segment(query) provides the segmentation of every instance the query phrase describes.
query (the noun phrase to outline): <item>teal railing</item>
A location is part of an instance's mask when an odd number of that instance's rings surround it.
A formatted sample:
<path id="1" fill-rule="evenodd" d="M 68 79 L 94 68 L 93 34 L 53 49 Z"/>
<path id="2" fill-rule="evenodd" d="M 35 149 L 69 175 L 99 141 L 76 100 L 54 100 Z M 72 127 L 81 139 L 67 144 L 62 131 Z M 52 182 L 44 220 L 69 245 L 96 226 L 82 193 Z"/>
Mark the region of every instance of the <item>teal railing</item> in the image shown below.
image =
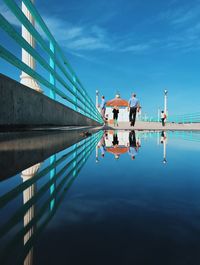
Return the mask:
<path id="1" fill-rule="evenodd" d="M 168 121 L 170 122 L 179 123 L 200 123 L 200 112 L 196 112 L 198 113 L 192 113 L 180 115 L 174 115 L 170 117 L 169 117 Z"/>
<path id="2" fill-rule="evenodd" d="M 200 123 L 200 112 L 195 113 L 184 114 L 176 115 L 172 115 L 167 118 L 167 122 L 176 123 L 183 123 L 181 124 L 188 123 Z M 141 119 L 141 121 L 154 122 L 161 122 L 161 120 L 158 121 L 158 118 L 152 117 L 148 117 L 142 116 Z"/>
<path id="3" fill-rule="evenodd" d="M 47 225 L 56 212 L 65 195 L 80 172 L 98 142 L 101 138 L 103 133 L 101 131 L 87 138 L 67 149 L 51 156 L 48 160 L 44 162 L 44 167 L 39 170 L 34 176 L 12 188 L 11 190 L 4 193 L 0 198 L 0 210 L 3 211 L 9 212 L 10 207 L 12 208 L 11 214 L 0 223 L 0 241 L 4 243 L 2 249 L 0 252 L 0 264 L 6 264 L 10 262 L 10 258 L 15 260 L 15 264 L 23 264 L 23 261 L 34 246 L 34 244 L 41 232 Z M 23 202 L 23 197 L 28 190 L 31 190 L 31 195 L 28 200 Z M 28 213 L 29 217 L 27 224 L 22 225 L 22 222 Z M 16 202 L 20 203 L 19 207 L 12 207 Z M 23 247 L 19 250 L 19 246 L 22 246 L 23 242 Z"/>
<path id="4" fill-rule="evenodd" d="M 7 44 L 4 45 L 0 44 L 0 56 L 5 60 L 18 69 L 26 73 L 41 84 L 47 91 L 47 95 L 53 99 L 61 102 L 78 112 L 102 124 L 103 122 L 102 118 L 94 103 L 69 63 L 64 54 L 61 48 L 53 36 L 34 5 L 30 0 L 22 0 L 33 17 L 37 26 L 38 27 L 34 27 L 24 14 L 21 9 L 14 0 L 4 0 L 4 2 L 20 23 L 22 25 L 28 30 L 35 40 L 37 45 L 38 49 L 33 48 L 21 35 L 17 29 L 0 13 L 0 27 L 18 46 L 18 48 L 22 48 L 32 56 L 43 70 L 38 71 L 33 69 L 27 65 L 6 47 Z"/>

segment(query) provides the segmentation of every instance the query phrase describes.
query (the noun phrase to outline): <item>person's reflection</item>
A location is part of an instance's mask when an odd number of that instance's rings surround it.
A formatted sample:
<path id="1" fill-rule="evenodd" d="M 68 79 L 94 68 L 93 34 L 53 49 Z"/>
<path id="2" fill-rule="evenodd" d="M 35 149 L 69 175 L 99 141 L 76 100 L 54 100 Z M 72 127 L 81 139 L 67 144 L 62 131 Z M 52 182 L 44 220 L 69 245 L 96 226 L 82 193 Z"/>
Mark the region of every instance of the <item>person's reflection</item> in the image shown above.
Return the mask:
<path id="1" fill-rule="evenodd" d="M 98 145 L 99 148 L 101 152 L 101 156 L 104 157 L 105 156 L 106 148 L 105 139 L 107 136 L 107 132 L 105 131 Z"/>
<path id="2" fill-rule="evenodd" d="M 138 148 L 136 142 L 135 131 L 133 130 L 129 132 L 129 141 L 128 148 L 129 146 L 128 153 L 131 157 L 132 160 L 134 160 L 137 154 L 138 150 Z"/>
<path id="3" fill-rule="evenodd" d="M 113 148 L 116 149 L 118 147 L 119 143 L 117 132 L 114 132 L 113 137 L 113 142 L 112 140 Z M 115 155 L 114 153 L 115 159 L 119 159 L 120 155 L 121 154 L 116 153 Z"/>
<path id="4" fill-rule="evenodd" d="M 163 164 L 166 164 L 167 163 L 166 156 L 166 139 L 167 141 L 166 132 L 164 131 L 161 132 L 160 143 L 163 144 Z"/>
<path id="5" fill-rule="evenodd" d="M 136 145 L 138 149 L 141 147 L 141 140 L 139 136 L 138 136 L 136 141 Z"/>
<path id="6" fill-rule="evenodd" d="M 166 138 L 166 134 L 165 131 L 163 131 L 161 132 L 160 143 L 162 143 L 163 144 Z"/>

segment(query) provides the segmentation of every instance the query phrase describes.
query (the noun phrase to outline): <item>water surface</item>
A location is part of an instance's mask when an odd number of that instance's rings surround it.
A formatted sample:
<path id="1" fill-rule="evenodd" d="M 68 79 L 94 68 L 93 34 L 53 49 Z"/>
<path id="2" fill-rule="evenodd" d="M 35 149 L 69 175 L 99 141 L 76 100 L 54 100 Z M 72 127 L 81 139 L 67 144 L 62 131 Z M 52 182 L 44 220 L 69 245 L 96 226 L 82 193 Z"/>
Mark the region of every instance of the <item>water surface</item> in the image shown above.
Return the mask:
<path id="1" fill-rule="evenodd" d="M 200 132 L 174 132 L 114 131 L 101 131 L 91 136 L 62 134 L 29 136 L 19 138 L 6 140 L 7 145 L 1 139 L 1 157 L 7 166 L 2 167 L 2 180 L 0 184 L 0 205 L 1 209 L 0 220 L 0 246 L 1 264 L 70 264 L 74 265 L 83 264 L 89 265 L 102 264 L 168 264 L 173 265 L 200 264 L 200 167 L 199 163 L 200 143 Z"/>

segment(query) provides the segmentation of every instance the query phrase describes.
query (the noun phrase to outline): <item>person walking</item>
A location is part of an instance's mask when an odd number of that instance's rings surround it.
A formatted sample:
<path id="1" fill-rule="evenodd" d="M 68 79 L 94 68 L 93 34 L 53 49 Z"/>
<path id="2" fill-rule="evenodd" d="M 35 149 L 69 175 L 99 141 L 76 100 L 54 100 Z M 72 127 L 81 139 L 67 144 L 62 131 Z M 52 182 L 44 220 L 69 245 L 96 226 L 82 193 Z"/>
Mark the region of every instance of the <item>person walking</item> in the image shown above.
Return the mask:
<path id="1" fill-rule="evenodd" d="M 164 128 L 166 120 L 166 115 L 162 109 L 161 114 L 161 119 L 162 125 Z"/>
<path id="2" fill-rule="evenodd" d="M 102 96 L 102 100 L 100 106 L 101 114 L 104 121 L 105 123 L 106 119 L 105 115 L 106 109 L 106 103 L 105 98 L 106 97 Z"/>
<path id="3" fill-rule="evenodd" d="M 116 105 L 113 109 L 112 113 L 113 111 L 113 114 L 114 126 L 118 126 L 118 118 L 119 110 L 117 106 Z"/>
<path id="4" fill-rule="evenodd" d="M 130 98 L 128 103 L 129 111 L 129 116 L 130 126 L 134 126 L 135 124 L 137 109 L 141 108 L 140 107 L 139 105 L 139 101 L 136 97 L 136 95 L 137 94 L 133 93 L 131 98 Z"/>

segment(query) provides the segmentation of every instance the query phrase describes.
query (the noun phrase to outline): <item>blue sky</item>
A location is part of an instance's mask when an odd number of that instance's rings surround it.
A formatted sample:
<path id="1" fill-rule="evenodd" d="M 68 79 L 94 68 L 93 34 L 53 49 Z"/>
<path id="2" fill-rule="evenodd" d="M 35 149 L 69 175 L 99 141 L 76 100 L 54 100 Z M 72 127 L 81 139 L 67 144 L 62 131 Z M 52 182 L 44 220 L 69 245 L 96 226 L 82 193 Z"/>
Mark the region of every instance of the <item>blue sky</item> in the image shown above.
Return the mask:
<path id="1" fill-rule="evenodd" d="M 120 91 L 121 97 L 128 99 L 132 91 L 137 93 L 144 111 L 152 115 L 156 115 L 158 107 L 163 107 L 163 89 L 169 89 L 169 114 L 199 112 L 200 84 L 200 76 L 199 72 L 200 64 L 200 1 L 173 0 L 169 1 L 153 0 L 138 0 L 132 1 L 112 0 L 108 1 L 104 0 L 99 1 L 93 0 L 75 0 L 71 1 L 57 0 L 42 1 L 36 0 L 36 7 L 60 44 L 73 67 L 91 96 L 94 98 L 96 88 L 109 99 L 115 96 L 116 91 Z M 2 72 L 11 75 L 10 68 L 6 66 Z M 6 11 L 5 8 L 1 8 L 3 15 Z"/>

